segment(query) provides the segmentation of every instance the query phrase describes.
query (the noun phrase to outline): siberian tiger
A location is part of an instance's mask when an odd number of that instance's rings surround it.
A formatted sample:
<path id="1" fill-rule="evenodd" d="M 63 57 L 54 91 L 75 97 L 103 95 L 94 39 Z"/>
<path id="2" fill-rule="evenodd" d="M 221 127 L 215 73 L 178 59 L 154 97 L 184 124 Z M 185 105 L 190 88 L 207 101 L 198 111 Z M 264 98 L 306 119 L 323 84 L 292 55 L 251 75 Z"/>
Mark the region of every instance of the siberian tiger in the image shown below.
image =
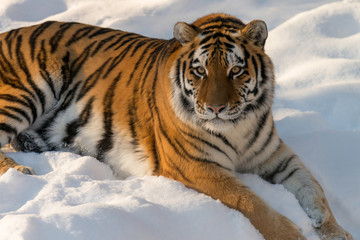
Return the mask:
<path id="1" fill-rule="evenodd" d="M 0 146 L 10 143 L 18 150 L 38 152 L 65 149 L 92 156 L 110 165 L 116 175 L 120 177 L 148 175 L 161 175 L 179 181 L 191 188 L 220 200 L 226 205 L 243 213 L 266 239 L 305 239 L 299 229 L 289 220 L 274 210 L 235 177 L 234 172 L 257 174 L 271 183 L 280 184 L 293 193 L 309 217 L 322 239 L 353 239 L 350 234 L 341 228 L 336 221 L 320 186 L 295 154 L 279 137 L 275 128 L 271 110 L 275 85 L 272 61 L 264 52 L 264 45 L 268 34 L 266 25 L 263 21 L 255 20 L 247 24 L 232 16 L 221 14 L 212 14 L 199 19 L 192 24 L 178 22 L 174 28 L 174 38 L 169 40 L 154 39 L 132 33 L 71 22 L 46 22 L 39 25 L 12 30 L 0 35 Z M 12 167 L 26 174 L 34 174 L 33 169 L 18 164 L 1 152 L 0 175 Z"/>

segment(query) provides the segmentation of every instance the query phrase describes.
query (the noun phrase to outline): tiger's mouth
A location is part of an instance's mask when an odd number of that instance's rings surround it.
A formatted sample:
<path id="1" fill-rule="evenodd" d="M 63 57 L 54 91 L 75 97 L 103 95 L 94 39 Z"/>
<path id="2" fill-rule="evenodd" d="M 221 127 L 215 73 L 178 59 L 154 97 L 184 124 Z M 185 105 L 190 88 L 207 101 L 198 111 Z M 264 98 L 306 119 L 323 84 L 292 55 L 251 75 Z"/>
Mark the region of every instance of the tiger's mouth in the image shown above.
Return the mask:
<path id="1" fill-rule="evenodd" d="M 243 104 L 239 106 L 238 105 L 237 109 L 230 111 L 231 110 L 224 111 L 216 114 L 208 111 L 199 111 L 195 108 L 196 117 L 197 116 L 201 123 L 205 123 L 210 124 L 214 126 L 222 126 L 228 124 L 232 124 L 236 123 L 241 120 L 245 119 L 246 115 Z"/>

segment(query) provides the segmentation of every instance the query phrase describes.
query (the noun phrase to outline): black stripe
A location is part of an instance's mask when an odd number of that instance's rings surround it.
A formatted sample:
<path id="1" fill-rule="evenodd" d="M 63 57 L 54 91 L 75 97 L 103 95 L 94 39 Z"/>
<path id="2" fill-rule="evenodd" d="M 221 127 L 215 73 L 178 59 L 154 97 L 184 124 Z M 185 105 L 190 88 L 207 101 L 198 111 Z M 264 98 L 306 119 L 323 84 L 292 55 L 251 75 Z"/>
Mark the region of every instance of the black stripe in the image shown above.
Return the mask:
<path id="1" fill-rule="evenodd" d="M 160 159 L 158 151 L 158 145 L 155 137 L 153 137 L 152 145 L 151 148 L 150 152 L 152 153 L 154 162 L 153 161 L 154 165 L 153 174 L 157 174 L 159 170 L 160 164 Z"/>
<path id="2" fill-rule="evenodd" d="M 225 18 L 220 16 L 216 16 L 218 17 L 211 18 L 208 20 L 202 23 L 200 26 L 205 26 L 205 25 L 217 23 L 219 27 L 220 26 L 223 26 L 224 24 L 231 23 L 237 25 L 241 28 L 246 25 L 243 22 L 237 19 L 233 18 Z"/>
<path id="3" fill-rule="evenodd" d="M 97 45 L 91 55 L 92 56 L 94 56 L 101 48 L 102 47 L 108 42 L 112 40 L 114 38 L 120 34 L 118 33 L 119 34 L 112 35 L 106 38 L 101 40 Z"/>
<path id="4" fill-rule="evenodd" d="M 19 103 L 24 106 L 26 107 L 30 107 L 28 105 L 28 103 L 27 103 L 21 99 L 13 95 L 9 94 L 0 94 L 0 99 L 5 100 L 10 102 L 14 102 Z"/>
<path id="5" fill-rule="evenodd" d="M 212 162 L 211 160 L 198 157 L 191 154 L 187 151 L 186 150 L 183 146 L 176 138 L 177 137 L 171 138 L 170 138 L 164 129 L 161 123 L 162 122 L 159 122 L 159 126 L 160 132 L 171 146 L 177 155 L 178 154 L 181 158 L 182 160 L 186 161 L 193 160 L 201 162 Z M 160 121 L 160 117 L 158 113 L 157 115 Z"/>
<path id="6" fill-rule="evenodd" d="M 85 79 L 84 84 L 81 89 L 77 97 L 77 101 L 81 100 L 96 84 L 100 78 L 106 66 L 112 58 L 111 57 L 105 61 L 102 66 L 101 66 L 96 70 L 88 77 Z"/>
<path id="7" fill-rule="evenodd" d="M 286 177 L 281 180 L 280 183 L 281 184 L 293 176 L 295 172 L 299 171 L 297 170 L 302 170 L 300 168 L 296 168 L 294 169 L 290 172 L 289 173 Z"/>
<path id="8" fill-rule="evenodd" d="M 125 49 L 121 51 L 119 55 L 114 58 L 107 71 L 104 75 L 104 78 L 106 78 L 109 73 L 117 66 L 121 63 L 126 56 L 130 50 L 134 42 L 132 42 L 128 45 L 130 46 L 125 47 Z M 136 40 L 138 39 L 129 39 L 129 41 L 126 41 L 122 42 L 121 46 L 122 46 L 132 40 L 138 41 Z M 117 47 L 116 49 L 113 50 L 117 50 Z"/>
<path id="9" fill-rule="evenodd" d="M 146 60 L 146 58 L 142 57 L 140 57 L 136 63 L 131 74 L 130 75 L 130 76 L 127 82 L 127 85 L 128 87 L 133 79 L 135 72 L 138 71 L 139 66 L 142 60 Z M 152 41 L 143 51 L 141 55 L 143 56 L 147 56 L 146 55 L 149 49 L 151 49 L 151 48 L 156 46 L 156 45 L 160 43 L 157 41 Z"/>
<path id="10" fill-rule="evenodd" d="M 132 44 L 133 44 L 138 41 L 138 40 L 144 38 L 141 36 L 133 36 L 135 37 L 130 37 L 126 40 L 122 42 L 115 48 L 112 50 L 117 50 L 119 49 L 128 43 L 131 42 L 129 45 L 131 46 L 127 46 L 127 48 L 131 48 Z"/>
<path id="11" fill-rule="evenodd" d="M 80 82 L 76 82 L 78 83 L 74 84 L 67 94 L 65 99 L 61 106 L 58 108 L 56 110 L 53 115 L 46 120 L 39 129 L 38 132 L 44 140 L 46 142 L 47 142 L 50 136 L 47 134 L 46 135 L 47 132 L 58 115 L 60 113 L 66 110 L 72 103 L 78 89 L 80 85 Z M 54 150 L 56 150 L 56 146 L 54 146 Z"/>
<path id="12" fill-rule="evenodd" d="M 15 96 L 8 94 L 0 94 L 0 99 L 8 101 L 14 103 L 14 102 L 19 104 L 23 106 L 24 107 L 30 108 L 30 111 L 31 109 L 33 119 L 32 119 L 31 123 L 34 122 L 37 117 L 37 113 L 36 109 L 32 100 L 26 96 L 22 95 L 22 96 L 26 101 L 23 100 Z"/>
<path id="13" fill-rule="evenodd" d="M 136 125 L 138 121 L 137 110 L 137 105 L 138 101 L 137 100 L 139 88 L 135 86 L 133 89 L 132 96 L 132 100 L 129 102 L 128 107 L 129 124 L 131 136 L 132 138 L 131 144 L 135 146 L 138 145 L 138 138 L 136 130 Z"/>
<path id="14" fill-rule="evenodd" d="M 181 93 L 180 98 L 181 103 L 184 109 L 190 113 L 191 114 L 195 113 L 194 112 L 194 108 L 193 104 L 191 104 L 189 100 Z"/>
<path id="15" fill-rule="evenodd" d="M 245 45 L 242 44 L 240 45 L 244 53 L 245 61 L 246 61 L 250 58 L 250 54 L 247 50 Z"/>
<path id="16" fill-rule="evenodd" d="M 37 58 L 40 70 L 40 73 L 43 79 L 45 80 L 51 91 L 52 92 L 55 99 L 57 98 L 55 89 L 54 85 L 50 76 L 50 74 L 47 70 L 47 55 L 44 44 L 45 42 L 43 39 L 41 43 L 41 48 L 38 54 L 38 56 Z"/>
<path id="17" fill-rule="evenodd" d="M 119 81 L 121 78 L 121 71 L 114 80 L 107 90 L 107 91 L 103 100 L 104 110 L 103 109 L 104 125 L 104 132 L 101 140 L 98 142 L 97 147 L 97 159 L 101 161 L 104 161 L 104 154 L 111 149 L 112 149 L 113 145 L 113 112 L 112 108 L 113 100 L 115 93 L 116 86 Z"/>
<path id="18" fill-rule="evenodd" d="M 210 35 L 201 40 L 199 45 L 203 45 L 204 44 L 210 40 L 212 39 L 212 35 Z"/>
<path id="19" fill-rule="evenodd" d="M 261 77 L 262 79 L 260 83 L 260 87 L 261 87 L 266 83 L 268 79 L 266 75 L 266 65 L 265 65 L 261 54 L 257 54 L 258 60 L 260 61 L 261 71 Z"/>
<path id="20" fill-rule="evenodd" d="M 234 45 L 224 42 L 225 47 L 226 45 L 227 51 L 231 51 L 234 47 Z"/>
<path id="21" fill-rule="evenodd" d="M 15 40 L 18 34 L 20 29 L 17 29 L 9 31 L 5 38 L 6 44 L 7 42 L 8 52 L 11 59 L 12 57 L 12 44 L 14 40 L 14 38 Z"/>
<path id="22" fill-rule="evenodd" d="M 13 114 L 9 112 L 4 109 L 0 109 L 0 115 L 2 115 L 15 120 L 19 122 L 22 122 L 22 119 Z"/>
<path id="23" fill-rule="evenodd" d="M 38 26 L 32 33 L 29 39 L 29 41 L 31 52 L 31 59 L 34 60 L 35 54 L 35 49 L 36 41 L 43 32 L 54 23 L 56 22 L 54 21 L 48 21 Z"/>
<path id="24" fill-rule="evenodd" d="M 117 40 L 108 46 L 108 47 L 103 50 L 106 51 L 110 49 L 120 43 L 123 39 L 128 37 L 129 36 L 133 36 L 137 34 L 129 33 L 123 33 Z"/>
<path id="25" fill-rule="evenodd" d="M 187 58 L 190 59 L 192 59 L 195 53 L 195 50 L 192 50 L 189 54 Z M 193 63 L 193 62 L 192 61 L 192 63 Z"/>
<path id="26" fill-rule="evenodd" d="M 11 106 L 7 106 L 3 107 L 6 108 L 15 112 L 19 114 L 26 119 L 30 126 L 31 123 L 31 120 L 29 116 L 23 109 Z"/>
<path id="27" fill-rule="evenodd" d="M 232 43 L 236 43 L 237 42 L 230 37 L 231 36 L 225 35 L 225 37 L 228 41 Z"/>
<path id="28" fill-rule="evenodd" d="M 229 147 L 237 154 L 239 154 L 238 150 L 226 139 L 226 137 L 219 133 L 211 132 L 210 130 L 206 130 L 209 134 L 214 136 L 221 140 L 225 145 Z"/>
<path id="29" fill-rule="evenodd" d="M 32 93 L 25 87 L 12 65 L 5 56 L 2 50 L 2 41 L 0 41 L 0 73 L 1 81 L 5 84 L 12 86 L 14 88 L 20 89 L 30 94 L 31 95 Z M 35 97 L 34 95 L 31 96 Z"/>
<path id="30" fill-rule="evenodd" d="M 258 82 L 258 65 L 257 64 L 254 56 L 251 57 L 252 65 L 253 65 L 255 70 L 256 79 Z"/>
<path id="31" fill-rule="evenodd" d="M 32 117 L 32 123 L 36 121 L 34 120 L 36 120 L 38 115 L 37 113 L 37 109 L 32 99 L 31 100 L 28 96 L 22 95 L 21 96 L 27 101 L 27 105 L 30 109 L 32 114 L 33 119 Z"/>
<path id="32" fill-rule="evenodd" d="M 250 149 L 255 142 L 258 138 L 262 129 L 266 126 L 266 122 L 270 114 L 271 110 L 269 110 L 264 114 L 262 115 L 260 119 L 259 118 L 256 125 L 256 129 L 254 133 L 251 138 L 252 139 L 249 139 L 248 143 L 245 148 L 246 149 Z"/>
<path id="33" fill-rule="evenodd" d="M 262 93 L 261 94 L 256 100 L 256 101 L 249 104 L 245 107 L 244 112 L 252 112 L 258 110 L 263 106 L 266 106 L 265 103 L 268 99 L 269 96 L 268 95 L 269 93 L 267 89 L 263 89 Z M 272 106 L 268 106 L 269 108 Z"/>
<path id="34" fill-rule="evenodd" d="M 92 47 L 96 42 L 97 41 L 90 43 L 83 51 L 78 58 L 75 59 L 72 63 L 70 68 L 71 70 L 71 77 L 74 78 L 77 74 L 78 72 L 82 67 L 85 62 L 89 57 L 90 53 L 90 51 Z"/>
<path id="35" fill-rule="evenodd" d="M 131 142 L 132 145 L 138 145 L 138 138 L 136 130 L 136 125 L 138 120 L 136 112 L 137 110 L 137 106 L 136 95 L 137 91 L 136 90 L 137 88 L 135 87 L 134 89 L 132 101 L 129 103 L 128 108 L 129 124 L 132 141 Z"/>
<path id="36" fill-rule="evenodd" d="M 184 172 L 178 167 L 180 166 L 175 165 L 175 162 L 173 161 L 166 161 L 167 165 L 173 170 L 175 170 L 176 174 L 179 175 L 180 175 L 180 177 L 188 183 L 192 184 L 194 182 L 189 179 L 189 178 L 185 176 Z M 176 180 L 178 180 L 178 177 L 172 175 L 172 172 L 163 172 L 165 173 L 169 176 Z M 173 157 L 174 156 L 169 156 L 168 152 L 167 154 L 166 152 L 165 154 L 167 158 L 167 159 L 171 160 Z"/>
<path id="37" fill-rule="evenodd" d="M 114 31 L 113 29 L 105 28 L 100 28 L 100 29 L 96 31 L 88 37 L 90 38 L 90 39 L 96 36 L 97 36 L 109 33 L 109 32 L 113 32 Z"/>
<path id="38" fill-rule="evenodd" d="M 272 123 L 272 127 L 266 139 L 262 145 L 259 149 L 259 150 L 256 151 L 254 155 L 256 156 L 264 151 L 266 148 L 270 143 L 274 135 L 275 127 L 275 125 L 273 121 Z"/>
<path id="39" fill-rule="evenodd" d="M 186 144 L 185 143 L 185 142 L 191 146 L 192 147 L 196 149 L 198 153 L 202 153 L 200 154 L 205 155 L 209 156 L 208 152 L 205 152 L 203 147 L 203 144 L 199 144 L 199 143 L 198 139 L 194 136 L 196 138 L 191 137 L 186 135 L 185 131 L 184 131 L 179 127 L 176 128 L 180 131 L 180 132 L 182 136 L 182 141 L 183 139 L 182 145 Z M 192 152 L 194 152 L 193 150 Z"/>
<path id="40" fill-rule="evenodd" d="M 175 82 L 179 89 L 180 88 L 181 90 L 181 86 L 180 71 L 180 67 L 181 63 L 180 59 L 181 58 L 177 59 L 175 71 L 176 71 L 175 76 L 176 74 L 175 78 Z"/>
<path id="41" fill-rule="evenodd" d="M 27 78 L 27 81 L 35 92 L 40 102 L 42 110 L 41 112 L 44 112 L 45 108 L 46 100 L 44 94 L 37 86 L 33 81 L 31 77 L 31 75 L 26 63 L 26 61 L 23 54 L 20 49 L 21 49 L 22 41 L 22 35 L 19 35 L 17 39 L 16 54 L 17 60 L 21 70 L 24 72 Z M 35 98 L 33 94 L 30 95 L 34 98 Z"/>
<path id="42" fill-rule="evenodd" d="M 164 46 L 164 42 L 161 42 L 161 44 L 155 48 L 153 48 L 153 50 L 150 54 L 150 56 L 145 64 L 143 71 L 142 70 L 141 75 L 143 80 L 140 89 L 140 93 L 143 94 L 144 94 L 144 86 L 146 82 L 146 80 L 150 72 L 153 68 L 154 65 L 157 60 L 158 55 L 161 50 L 165 50 L 167 48 Z M 143 75 L 145 69 L 146 71 L 145 75 Z M 159 60 L 158 63 L 157 65 L 159 65 Z"/>
<path id="43" fill-rule="evenodd" d="M 209 44 L 204 45 L 200 48 L 205 50 L 208 51 L 208 47 L 209 48 L 214 45 L 211 43 Z"/>
<path id="44" fill-rule="evenodd" d="M 145 39 L 138 42 L 138 43 L 134 48 L 130 56 L 131 57 L 133 57 L 138 50 L 147 43 L 149 42 L 149 39 Z"/>
<path id="45" fill-rule="evenodd" d="M 4 123 L 0 123 L 0 130 L 4 131 L 4 132 L 12 134 L 17 135 L 17 130 L 13 127 L 8 124 Z"/>
<path id="46" fill-rule="evenodd" d="M 188 157 L 188 159 L 194 160 L 200 162 L 212 163 L 220 167 L 228 170 L 231 170 L 227 168 L 210 159 L 197 157 L 191 154 L 187 151 L 186 150 L 183 146 L 183 144 L 179 142 L 177 138 L 174 138 L 175 141 L 177 145 L 180 149 L 183 154 L 179 153 L 177 154 Z M 183 160 L 187 159 L 183 157 L 182 159 L 185 159 Z"/>
<path id="47" fill-rule="evenodd" d="M 291 155 L 289 156 L 281 161 L 280 160 L 277 166 L 273 171 L 269 172 L 265 172 L 265 173 L 261 175 L 261 177 L 270 182 L 275 183 L 274 180 L 275 175 L 279 174 L 280 173 L 285 171 L 289 164 L 296 156 L 297 155 Z"/>
<path id="48" fill-rule="evenodd" d="M 199 141 L 205 144 L 213 149 L 214 149 L 219 152 L 223 154 L 232 162 L 233 162 L 231 158 L 229 157 L 227 153 L 218 147 L 217 145 L 213 144 L 206 140 L 202 138 L 200 138 L 179 128 L 180 132 L 181 132 L 187 136 L 197 141 Z"/>
<path id="49" fill-rule="evenodd" d="M 185 81 L 186 77 L 185 78 L 187 66 L 187 64 L 185 60 L 182 65 L 182 72 L 181 72 L 183 84 L 183 90 L 186 96 L 188 96 L 188 97 L 193 94 L 193 91 L 192 90 L 188 90 L 185 85 Z"/>
<path id="50" fill-rule="evenodd" d="M 67 136 L 63 138 L 62 142 L 63 142 L 68 145 L 72 144 L 75 138 L 79 132 L 81 127 L 83 127 L 88 123 L 92 113 L 93 105 L 92 105 L 95 99 L 95 97 L 91 97 L 82 111 L 79 117 L 66 125 L 66 132 Z"/>
<path id="51" fill-rule="evenodd" d="M 68 22 L 70 23 L 65 23 L 60 25 L 60 29 L 50 38 L 49 42 L 51 46 L 51 53 L 53 53 L 57 50 L 59 43 L 63 38 L 64 34 L 69 28 L 75 24 L 76 23 Z"/>
<path id="52" fill-rule="evenodd" d="M 65 45 L 67 47 L 68 47 L 72 44 L 80 40 L 88 35 L 95 27 L 91 26 L 87 26 L 85 27 L 79 28 L 67 42 Z"/>
<path id="53" fill-rule="evenodd" d="M 62 85 L 59 95 L 60 98 L 62 96 L 64 92 L 66 92 L 68 88 L 72 82 L 73 79 L 72 74 L 70 68 L 70 53 L 67 51 L 65 55 L 62 59 L 63 65 L 62 63 L 61 69 L 61 73 Z"/>

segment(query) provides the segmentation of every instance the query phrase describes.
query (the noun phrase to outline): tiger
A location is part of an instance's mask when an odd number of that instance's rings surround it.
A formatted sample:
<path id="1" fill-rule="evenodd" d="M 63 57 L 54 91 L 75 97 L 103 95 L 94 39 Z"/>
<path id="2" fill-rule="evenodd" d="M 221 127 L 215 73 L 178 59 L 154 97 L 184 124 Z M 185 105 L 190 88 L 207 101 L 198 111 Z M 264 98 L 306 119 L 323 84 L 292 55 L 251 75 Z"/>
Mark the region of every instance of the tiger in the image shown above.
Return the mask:
<path id="1" fill-rule="evenodd" d="M 281 184 L 295 196 L 310 219 L 321 239 L 354 239 L 351 235 L 338 224 L 331 210 L 321 187 L 298 157 L 280 138 L 275 127 L 272 112 L 275 85 L 274 66 L 264 49 L 268 33 L 266 22 L 259 20 L 254 20 L 246 24 L 234 16 L 220 13 L 201 17 L 191 24 L 179 22 L 174 25 L 173 38 L 168 40 L 151 38 L 128 32 L 73 22 L 48 21 L 37 25 L 15 29 L 0 35 L 0 140 L 1 148 L 9 144 L 17 151 L 32 152 L 57 151 L 64 150 L 91 156 L 109 165 L 118 178 L 149 175 L 162 176 L 181 182 L 187 187 L 221 201 L 225 205 L 242 213 L 266 240 L 305 239 L 300 229 L 290 220 L 273 209 L 237 178 L 236 173 L 255 174 L 273 184 Z M 32 168 L 20 165 L 1 151 L 0 158 L 0 174 L 4 174 L 10 167 L 26 174 L 36 174 Z"/>

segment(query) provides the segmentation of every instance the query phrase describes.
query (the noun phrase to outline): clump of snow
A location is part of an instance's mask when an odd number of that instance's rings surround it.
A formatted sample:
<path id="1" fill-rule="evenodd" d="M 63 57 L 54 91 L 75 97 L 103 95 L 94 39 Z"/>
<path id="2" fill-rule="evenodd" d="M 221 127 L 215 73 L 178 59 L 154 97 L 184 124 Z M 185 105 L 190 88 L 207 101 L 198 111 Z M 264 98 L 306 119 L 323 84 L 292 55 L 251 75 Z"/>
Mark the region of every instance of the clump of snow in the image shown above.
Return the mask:
<path id="1" fill-rule="evenodd" d="M 277 82 L 274 115 L 279 133 L 301 158 L 322 185 L 338 222 L 360 240 L 360 192 L 358 186 L 360 179 L 358 172 L 360 151 L 360 69 L 360 1 L 281 1 L 277 0 L 261 1 L 227 1 L 154 0 L 150 1 L 80 0 L 2 0 L 0 7 L 0 30 L 4 31 L 16 27 L 33 24 L 45 20 L 77 21 L 134 31 L 146 35 L 171 38 L 173 24 L 177 21 L 191 22 L 204 14 L 221 11 L 236 15 L 246 21 L 256 18 L 266 20 L 271 30 L 265 50 L 273 59 L 276 68 Z M 64 152 L 47 152 L 42 154 L 30 153 L 14 153 L 8 154 L 21 164 L 32 167 L 38 175 L 34 176 L 24 175 L 12 169 L 0 177 L 0 239 L 25 239 L 29 240 L 62 239 L 244 239 L 258 240 L 264 239 L 242 214 L 226 207 L 220 202 L 187 188 L 182 184 L 163 177 L 146 176 L 141 178 L 115 179 L 110 168 L 93 158 Z M 310 221 L 294 197 L 280 185 L 272 185 L 253 175 L 244 174 L 238 177 L 275 209 L 289 218 L 300 227 L 307 239 L 318 240 Z"/>

